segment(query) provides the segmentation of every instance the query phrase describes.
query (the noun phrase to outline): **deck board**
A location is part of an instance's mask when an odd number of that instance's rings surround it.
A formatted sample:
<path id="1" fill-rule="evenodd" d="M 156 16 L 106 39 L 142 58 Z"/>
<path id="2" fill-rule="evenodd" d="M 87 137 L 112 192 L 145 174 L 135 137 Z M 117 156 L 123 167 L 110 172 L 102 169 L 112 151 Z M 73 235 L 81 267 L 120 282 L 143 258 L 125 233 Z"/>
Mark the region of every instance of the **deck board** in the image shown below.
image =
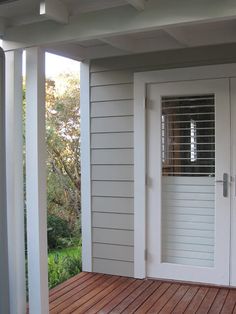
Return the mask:
<path id="1" fill-rule="evenodd" d="M 188 314 L 192 313 L 205 314 L 205 313 L 214 314 L 220 313 L 227 314 L 236 313 L 236 289 L 221 287 L 208 286 L 156 280 L 142 280 L 125 277 L 83 272 L 60 285 L 50 291 L 50 314 L 67 314 L 71 313 L 78 314 L 83 313 L 90 314 L 94 314 L 98 313 L 103 314 L 109 313 L 116 314 L 146 313 L 179 314 L 183 313 Z"/>
<path id="2" fill-rule="evenodd" d="M 141 295 L 130 303 L 128 307 L 124 310 L 122 314 L 128 314 L 133 313 L 140 308 L 143 303 L 151 296 L 161 283 L 159 282 L 153 282 Z"/>
<path id="3" fill-rule="evenodd" d="M 98 310 L 97 312 L 95 311 L 96 314 L 98 311 L 102 311 L 103 314 L 110 313 L 108 312 L 114 311 L 114 309 L 126 296 L 130 294 L 139 287 L 142 283 L 142 281 L 140 280 L 135 280 L 127 287 L 115 295 L 115 297 L 111 297 L 111 295 L 108 295 L 106 299 L 106 304 L 102 309 L 100 308 L 96 310 Z M 96 306 L 95 307 L 96 309 Z"/>
<path id="4" fill-rule="evenodd" d="M 112 312 L 117 313 L 121 313 L 128 308 L 131 303 L 136 299 L 144 292 L 146 291 L 146 289 L 153 283 L 150 281 L 141 281 L 141 284 L 131 293 L 127 295 L 126 291 L 123 292 L 123 297 L 124 295 L 123 301 L 118 304 L 112 311 Z"/>

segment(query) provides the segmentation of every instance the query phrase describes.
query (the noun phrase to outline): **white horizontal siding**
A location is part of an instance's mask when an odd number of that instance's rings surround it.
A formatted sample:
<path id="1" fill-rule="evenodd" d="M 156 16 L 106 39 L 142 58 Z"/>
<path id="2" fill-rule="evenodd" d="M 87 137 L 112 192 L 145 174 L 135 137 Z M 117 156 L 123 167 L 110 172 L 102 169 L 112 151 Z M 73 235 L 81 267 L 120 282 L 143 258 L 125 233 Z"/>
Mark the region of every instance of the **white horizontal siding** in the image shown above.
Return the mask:
<path id="1" fill-rule="evenodd" d="M 99 73 L 91 74 L 91 146 L 92 204 L 93 248 L 93 270 L 97 272 L 131 276 L 133 275 L 133 256 L 134 252 L 133 243 L 133 205 L 133 120 L 133 75 L 132 71 L 115 71 L 107 75 L 107 73 Z"/>
<path id="2" fill-rule="evenodd" d="M 109 259 L 119 260 L 133 262 L 134 258 L 134 252 L 133 247 L 129 246 L 115 245 L 110 244 L 94 243 L 93 246 L 93 254 L 94 258 L 98 258 Z"/>
<path id="3" fill-rule="evenodd" d="M 125 165 L 93 165 L 92 168 L 92 180 L 96 180 L 119 181 L 133 181 L 134 177 L 133 170 L 133 166 Z"/>
<path id="4" fill-rule="evenodd" d="M 91 152 L 91 161 L 92 165 L 133 165 L 134 162 L 133 149 L 92 149 Z"/>
<path id="5" fill-rule="evenodd" d="M 91 100 L 92 102 L 99 101 L 103 101 L 122 100 L 128 100 L 133 99 L 133 84 L 122 84 L 118 85 L 100 86 L 95 87 L 91 87 Z"/>
<path id="6" fill-rule="evenodd" d="M 133 230 L 134 226 L 133 215 L 124 214 L 104 213 L 93 212 L 92 217 L 92 223 L 93 227 L 100 228 L 112 229 L 123 230 Z"/>
<path id="7" fill-rule="evenodd" d="M 108 244 L 112 244 L 128 246 L 133 246 L 134 242 L 134 240 L 133 231 L 125 230 L 107 229 L 97 228 L 93 228 L 93 243 L 99 243 Z"/>
<path id="8" fill-rule="evenodd" d="M 118 213 L 122 213 L 131 214 L 133 213 L 134 202 L 133 198 L 107 197 L 92 197 L 92 210 L 98 212 Z"/>
<path id="9" fill-rule="evenodd" d="M 93 271 L 95 272 L 109 274 L 123 276 L 133 277 L 134 275 L 134 266 L 133 262 L 124 261 L 120 261 L 105 259 L 93 258 Z"/>
<path id="10" fill-rule="evenodd" d="M 113 117 L 93 118 L 91 120 L 91 133 L 103 133 L 122 132 L 133 132 L 133 117 L 131 116 L 124 116 L 120 117 Z"/>
<path id="11" fill-rule="evenodd" d="M 131 182 L 121 182 L 115 181 L 111 182 L 107 181 L 93 181 L 92 184 L 92 196 L 101 196 L 108 197 L 106 196 L 119 197 L 133 197 L 134 192 L 133 189 L 133 183 Z"/>
<path id="12" fill-rule="evenodd" d="M 133 81 L 133 71 L 131 70 L 120 70 L 118 71 L 110 71 L 108 76 L 108 74 L 106 72 L 94 73 L 91 74 L 91 86 L 111 85 L 116 84 L 132 83 Z"/>
<path id="13" fill-rule="evenodd" d="M 92 164 L 91 168 L 92 180 L 92 209 L 93 213 L 92 217 L 93 233 L 93 271 L 98 272 L 129 276 L 133 276 L 133 175 L 133 76 L 133 71 L 114 71 L 109 73 L 91 73 L 91 156 Z"/>
<path id="14" fill-rule="evenodd" d="M 118 100 L 114 101 L 110 101 L 100 102 L 91 103 L 91 116 L 92 118 L 97 117 L 103 117 L 122 116 L 127 116 L 133 115 L 133 100 Z"/>
<path id="15" fill-rule="evenodd" d="M 99 148 L 103 149 L 108 148 L 108 149 L 113 148 L 133 148 L 133 133 L 130 133 L 126 132 L 128 133 L 117 133 L 97 134 L 92 134 L 91 137 L 91 148 Z"/>

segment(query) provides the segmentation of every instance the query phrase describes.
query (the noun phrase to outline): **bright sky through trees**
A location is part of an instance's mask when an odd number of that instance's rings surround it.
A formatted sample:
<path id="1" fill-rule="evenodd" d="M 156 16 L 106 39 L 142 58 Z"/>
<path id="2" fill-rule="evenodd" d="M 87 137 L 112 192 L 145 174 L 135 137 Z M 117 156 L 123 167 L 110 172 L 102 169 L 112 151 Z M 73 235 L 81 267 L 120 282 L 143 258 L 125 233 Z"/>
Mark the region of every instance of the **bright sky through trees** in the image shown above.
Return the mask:
<path id="1" fill-rule="evenodd" d="M 73 73 L 78 75 L 80 71 L 80 62 L 78 62 L 74 60 L 63 57 L 48 53 L 46 53 L 46 58 L 45 62 L 46 62 L 45 66 L 46 74 L 46 78 L 54 78 L 63 73 Z M 23 54 L 23 74 L 25 77 L 25 51 Z M 0 47 L 2 47 L 2 41 L 0 38 Z"/>
<path id="2" fill-rule="evenodd" d="M 50 78 L 57 76 L 58 74 L 66 72 L 67 73 L 73 73 L 78 75 L 80 71 L 80 63 L 70 59 L 55 55 L 48 53 L 46 53 L 46 77 L 52 77 Z"/>
<path id="3" fill-rule="evenodd" d="M 52 54 L 48 53 L 46 53 L 45 66 L 46 74 L 46 78 L 54 78 L 58 76 L 59 74 L 64 73 L 69 73 L 76 74 L 78 75 L 80 71 L 80 63 L 70 59 Z M 25 77 L 25 52 L 23 55 L 23 74 Z"/>

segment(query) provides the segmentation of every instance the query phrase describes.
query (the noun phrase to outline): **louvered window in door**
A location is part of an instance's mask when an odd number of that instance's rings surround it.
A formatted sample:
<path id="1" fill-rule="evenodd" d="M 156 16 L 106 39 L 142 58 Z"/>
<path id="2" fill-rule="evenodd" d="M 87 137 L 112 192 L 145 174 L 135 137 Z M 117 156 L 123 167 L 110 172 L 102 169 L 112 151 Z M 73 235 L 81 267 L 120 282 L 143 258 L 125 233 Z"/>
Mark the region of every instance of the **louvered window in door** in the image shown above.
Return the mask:
<path id="1" fill-rule="evenodd" d="M 162 105 L 161 121 L 162 179 L 162 261 L 172 263 L 188 265 L 214 267 L 214 235 L 215 181 L 215 104 L 214 95 L 208 94 L 206 95 L 198 95 L 162 97 L 161 101 Z"/>

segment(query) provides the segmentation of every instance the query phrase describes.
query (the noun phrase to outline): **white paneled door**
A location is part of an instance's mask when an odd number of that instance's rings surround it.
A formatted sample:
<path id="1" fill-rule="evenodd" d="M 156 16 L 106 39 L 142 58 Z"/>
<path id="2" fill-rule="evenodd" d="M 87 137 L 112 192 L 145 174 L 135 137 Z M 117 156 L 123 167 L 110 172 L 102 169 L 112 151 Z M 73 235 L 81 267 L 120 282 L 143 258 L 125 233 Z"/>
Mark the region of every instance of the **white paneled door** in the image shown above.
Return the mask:
<path id="1" fill-rule="evenodd" d="M 147 113 L 147 173 L 148 177 L 147 192 L 147 247 L 148 251 L 147 266 L 147 273 L 148 277 L 171 279 L 228 285 L 230 270 L 230 130 L 230 79 L 196 80 L 179 82 L 148 84 L 147 89 L 148 104 Z"/>

